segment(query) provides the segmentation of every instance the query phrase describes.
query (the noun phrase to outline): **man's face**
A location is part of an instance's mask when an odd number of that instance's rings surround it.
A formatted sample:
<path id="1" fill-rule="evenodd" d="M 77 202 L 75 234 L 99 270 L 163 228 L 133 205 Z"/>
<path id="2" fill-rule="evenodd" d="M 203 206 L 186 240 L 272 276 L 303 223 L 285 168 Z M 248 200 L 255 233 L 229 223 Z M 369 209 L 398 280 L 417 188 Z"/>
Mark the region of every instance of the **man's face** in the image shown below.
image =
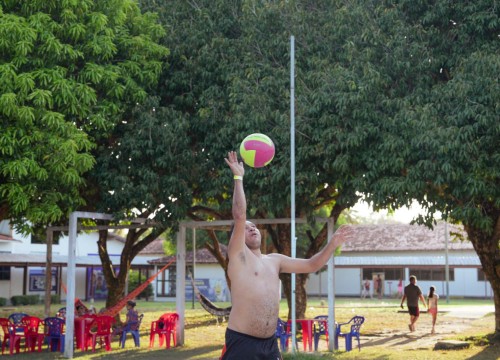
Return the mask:
<path id="1" fill-rule="evenodd" d="M 261 235 L 259 230 L 257 229 L 256 225 L 249 221 L 246 222 L 245 231 L 245 242 L 249 249 L 253 250 L 258 249 L 260 248 L 261 242 Z"/>

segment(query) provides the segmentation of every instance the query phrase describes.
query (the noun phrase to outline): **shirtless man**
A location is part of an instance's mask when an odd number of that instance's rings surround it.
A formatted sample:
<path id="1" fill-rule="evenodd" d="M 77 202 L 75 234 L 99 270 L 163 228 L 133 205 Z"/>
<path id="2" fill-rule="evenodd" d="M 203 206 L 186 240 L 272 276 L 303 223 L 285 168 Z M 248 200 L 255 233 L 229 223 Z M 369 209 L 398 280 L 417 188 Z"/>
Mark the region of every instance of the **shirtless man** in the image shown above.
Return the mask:
<path id="1" fill-rule="evenodd" d="M 228 275 L 231 281 L 231 287 L 232 309 L 229 317 L 225 343 L 221 360 L 278 360 L 282 359 L 279 351 L 275 334 L 279 313 L 280 291 L 279 273 L 309 273 L 318 271 L 328 260 L 332 255 L 335 249 L 341 244 L 341 240 L 335 237 L 319 252 L 309 259 L 298 259 L 275 253 L 264 255 L 260 252 L 261 240 L 261 235 L 255 224 L 246 220 L 246 201 L 243 185 L 244 170 L 243 163 L 238 161 L 236 152 L 232 151 L 225 160 L 232 171 L 234 178 L 234 185 L 232 213 L 234 221 L 234 226 L 228 247 Z"/>

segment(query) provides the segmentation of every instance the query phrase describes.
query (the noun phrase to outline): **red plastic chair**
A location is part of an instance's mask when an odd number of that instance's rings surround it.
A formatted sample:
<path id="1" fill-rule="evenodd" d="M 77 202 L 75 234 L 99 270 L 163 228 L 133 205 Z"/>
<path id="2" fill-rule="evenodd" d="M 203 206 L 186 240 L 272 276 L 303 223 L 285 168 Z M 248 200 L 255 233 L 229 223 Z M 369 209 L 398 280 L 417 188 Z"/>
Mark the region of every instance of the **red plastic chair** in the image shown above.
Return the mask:
<path id="1" fill-rule="evenodd" d="M 115 321 L 113 317 L 105 315 L 100 316 L 96 316 L 90 327 L 90 333 L 92 340 L 92 351 L 95 352 L 95 348 L 98 338 L 102 347 L 102 341 L 104 340 L 106 352 L 111 350 L 112 325 Z"/>
<path id="2" fill-rule="evenodd" d="M 154 346 L 155 335 L 158 335 L 159 341 L 159 345 L 163 346 L 164 341 L 166 343 L 166 347 L 170 349 L 171 339 L 173 342 L 173 346 L 175 347 L 177 343 L 176 330 L 177 324 L 180 316 L 176 313 L 165 313 L 158 320 L 151 322 L 150 341 L 150 348 Z"/>
<path id="3" fill-rule="evenodd" d="M 21 322 L 24 332 L 26 347 L 26 349 L 32 352 L 35 351 L 36 346 L 38 345 L 38 352 L 41 352 L 43 343 L 45 336 L 43 329 L 44 328 L 40 329 L 40 324 L 44 325 L 43 324 L 43 319 L 33 316 L 26 316 L 22 318 Z"/>
<path id="4" fill-rule="evenodd" d="M 82 316 L 75 318 L 75 334 L 76 346 L 82 351 L 87 350 L 92 343 L 92 336 L 90 330 L 93 322 L 97 315 L 93 314 L 86 314 Z"/>
<path id="5" fill-rule="evenodd" d="M 2 344 L 2 354 L 4 354 L 5 347 L 7 346 L 7 343 L 9 343 L 10 354 L 12 354 L 15 347 L 17 354 L 20 350 L 20 340 L 22 339 L 23 335 L 16 336 L 12 337 L 11 335 L 14 331 L 14 324 L 7 318 L 0 318 L 0 326 L 3 332 L 3 337 L 1 342 Z"/>

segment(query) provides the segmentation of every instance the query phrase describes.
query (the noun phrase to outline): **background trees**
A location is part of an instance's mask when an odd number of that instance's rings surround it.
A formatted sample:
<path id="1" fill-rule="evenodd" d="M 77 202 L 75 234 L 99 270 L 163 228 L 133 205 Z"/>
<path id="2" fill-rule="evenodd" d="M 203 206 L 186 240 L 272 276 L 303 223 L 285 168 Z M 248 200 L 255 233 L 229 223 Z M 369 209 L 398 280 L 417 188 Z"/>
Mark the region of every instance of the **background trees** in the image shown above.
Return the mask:
<path id="1" fill-rule="evenodd" d="M 110 212 L 120 216 L 152 217 L 161 225 L 153 232 L 129 231 L 118 275 L 109 270 L 106 276 L 112 300 L 122 295 L 126 271 L 134 255 L 162 231 L 186 216 L 195 219 L 229 219 L 232 182 L 222 158 L 251 132 L 265 132 L 276 142 L 277 154 L 270 167 L 248 171 L 245 183 L 251 217 L 290 217 L 289 82 L 289 35 L 296 36 L 296 216 L 310 217 L 320 211 L 336 219 L 364 193 L 375 208 L 404 206 L 416 198 L 430 213 L 419 221 L 431 224 L 434 211 L 442 211 L 449 220 L 463 222 L 495 293 L 497 334 L 500 330 L 499 189 L 499 61 L 498 57 L 499 9 L 487 0 L 464 4 L 436 1 L 431 4 L 404 0 L 399 2 L 331 1 L 180 1 L 140 0 L 142 10 L 158 12 L 159 27 L 154 16 L 141 13 L 134 1 L 85 1 L 32 1 L 26 4 L 3 0 L 0 15 L 0 195 L 0 216 L 13 218 L 19 225 L 24 217 L 35 223 L 57 222 L 70 208 Z M 291 253 L 288 226 L 267 227 L 275 250 L 285 254 Z M 326 228 L 306 233 L 303 257 L 313 255 L 326 241 Z M 305 311 L 305 275 L 297 278 L 297 316 Z M 106 250 L 106 233 L 102 233 L 99 241 L 102 263 L 110 265 Z M 217 237 L 211 233 L 211 250 L 217 253 Z M 168 48 L 172 51 L 165 68 L 161 68 Z M 283 277 L 286 291 L 290 295 L 288 276 Z"/>

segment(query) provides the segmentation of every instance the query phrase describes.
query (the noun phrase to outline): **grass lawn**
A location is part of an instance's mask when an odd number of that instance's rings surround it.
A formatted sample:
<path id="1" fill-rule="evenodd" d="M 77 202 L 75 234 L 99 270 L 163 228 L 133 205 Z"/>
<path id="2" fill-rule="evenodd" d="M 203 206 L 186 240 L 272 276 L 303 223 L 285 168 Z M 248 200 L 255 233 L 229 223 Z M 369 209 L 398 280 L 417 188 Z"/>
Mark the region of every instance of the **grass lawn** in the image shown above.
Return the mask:
<path id="1" fill-rule="evenodd" d="M 454 351 L 435 351 L 430 347 L 419 347 L 419 341 L 429 340 L 423 329 L 419 336 L 408 337 L 405 332 L 409 314 L 399 311 L 399 299 L 365 300 L 340 298 L 336 300 L 335 318 L 339 322 L 346 322 L 354 315 L 362 315 L 367 319 L 361 328 L 362 338 L 361 352 L 356 349 L 356 342 L 353 342 L 354 351 L 348 352 L 342 351 L 343 345 L 342 340 L 340 346 L 341 350 L 334 353 L 327 352 L 324 339 L 319 341 L 323 344 L 318 353 L 284 353 L 284 360 L 339 359 L 375 359 L 380 360 L 413 359 L 417 360 L 432 359 L 464 359 L 487 360 L 500 358 L 500 344 L 489 344 L 486 336 L 494 331 L 494 314 L 489 314 L 480 319 L 468 320 L 467 324 L 463 324 L 460 319 L 449 319 L 439 314 L 437 328 L 446 322 L 457 322 L 457 330 L 445 335 L 446 339 L 468 340 L 472 344 L 469 349 Z M 129 335 L 124 349 L 119 348 L 118 338 L 114 339 L 111 353 L 98 348 L 95 353 L 75 350 L 74 358 L 83 359 L 123 359 L 127 358 L 144 359 L 165 359 L 174 360 L 187 359 L 214 360 L 219 358 L 223 344 L 226 323 L 218 324 L 215 318 L 202 309 L 196 301 L 193 310 L 191 302 L 186 304 L 185 337 L 185 346 L 169 349 L 159 348 L 157 342 L 155 348 L 149 349 L 149 330 L 151 322 L 159 317 L 162 313 L 175 311 L 175 303 L 158 303 L 138 301 L 136 309 L 144 315 L 141 330 L 141 348 L 135 348 Z M 443 299 L 440 304 L 440 311 L 451 311 L 455 308 L 466 307 L 472 311 L 475 307 L 494 304 L 492 300 L 453 300 L 448 305 Z M 0 308 L 0 317 L 6 317 L 14 311 L 24 312 L 43 317 L 43 305 L 38 306 L 14 307 Z M 308 304 L 307 317 L 327 314 L 326 300 L 309 299 Z M 39 359 L 59 359 L 64 357 L 58 353 L 49 353 L 45 348 L 41 353 L 23 353 L 16 355 L 16 359 L 30 359 L 35 356 Z M 422 329 L 430 324 L 430 318 L 423 314 L 419 322 Z M 281 318 L 286 318 L 288 312 L 286 302 L 282 301 L 280 314 Z M 51 313 L 55 314 L 60 305 L 52 305 Z M 96 303 L 98 309 L 104 305 Z M 217 304 L 222 307 L 228 304 Z M 404 332 L 404 336 L 396 335 Z M 299 349 L 303 346 L 299 341 Z"/>

